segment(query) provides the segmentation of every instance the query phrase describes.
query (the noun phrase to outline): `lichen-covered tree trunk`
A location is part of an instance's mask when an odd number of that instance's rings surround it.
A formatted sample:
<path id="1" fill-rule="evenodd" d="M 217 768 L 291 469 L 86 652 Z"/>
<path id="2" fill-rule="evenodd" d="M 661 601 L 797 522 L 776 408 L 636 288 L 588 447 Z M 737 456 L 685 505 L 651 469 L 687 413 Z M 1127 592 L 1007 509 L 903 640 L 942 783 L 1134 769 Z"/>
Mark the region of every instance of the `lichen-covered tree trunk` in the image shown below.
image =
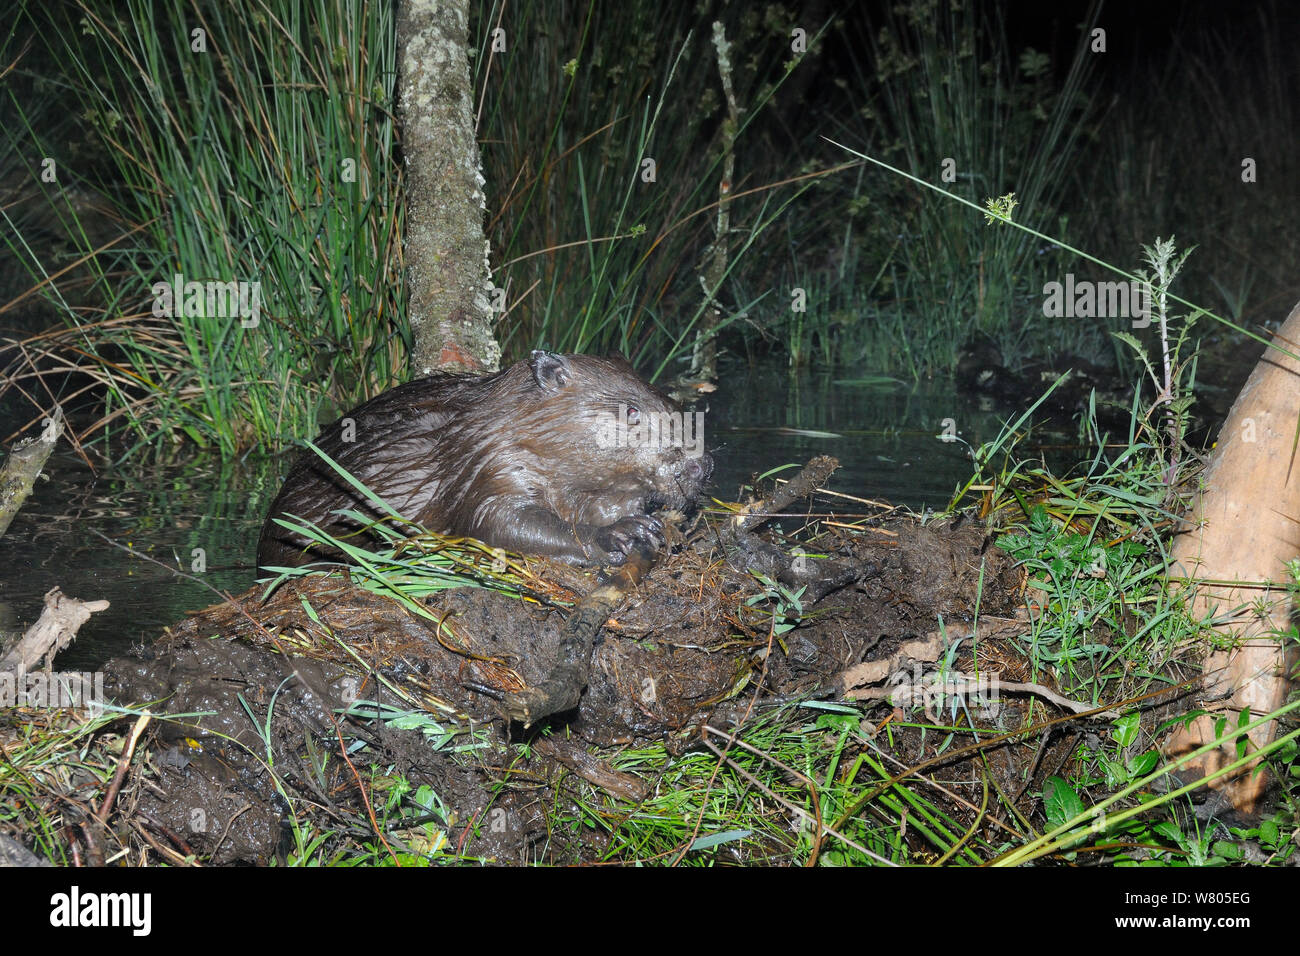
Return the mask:
<path id="1" fill-rule="evenodd" d="M 735 144 L 740 122 L 739 110 L 733 84 L 730 56 L 731 44 L 726 40 L 723 24 L 716 20 L 713 25 L 713 37 L 721 80 L 729 113 L 722 126 L 723 172 L 719 187 L 714 243 L 709 254 L 709 263 L 701 279 L 708 300 L 697 332 L 689 378 L 696 381 L 716 381 L 717 329 L 723 319 L 718 299 L 728 263 L 728 235 L 730 231 L 730 192 L 735 169 Z"/>
<path id="2" fill-rule="evenodd" d="M 1286 700 L 1293 654 L 1284 637 L 1291 625 L 1292 603 L 1287 587 L 1286 562 L 1300 556 L 1300 468 L 1294 440 L 1300 415 L 1300 362 L 1276 350 L 1267 350 L 1241 391 L 1221 431 L 1193 511 L 1194 529 L 1174 540 L 1173 557 L 1186 576 L 1199 580 L 1191 602 L 1195 614 L 1215 614 L 1216 629 L 1237 641 L 1233 649 L 1211 652 L 1205 659 L 1206 715 L 1176 734 L 1164 749 L 1171 756 L 1181 756 L 1216 739 L 1216 720 L 1226 711 L 1232 725 L 1243 710 L 1256 719 L 1280 707 Z M 1266 778 L 1245 768 L 1217 782 L 1237 807 L 1251 811 L 1266 787 Z M 1196 759 L 1185 771 L 1214 772 L 1237 759 L 1235 741 Z M 1300 308 L 1298 304 L 1276 335 L 1281 347 L 1294 352 L 1300 339 Z M 1253 747 L 1263 746 L 1276 735 L 1273 721 L 1250 733 Z"/>
<path id="3" fill-rule="evenodd" d="M 468 35 L 467 0 L 402 0 L 399 11 L 400 93 L 407 191 L 405 257 L 408 285 L 408 317 L 414 340 L 413 371 L 418 375 L 449 368 L 496 370 L 501 351 L 492 333 L 486 240 L 482 229 L 485 204 L 480 158 L 476 139 L 467 49 Z"/>

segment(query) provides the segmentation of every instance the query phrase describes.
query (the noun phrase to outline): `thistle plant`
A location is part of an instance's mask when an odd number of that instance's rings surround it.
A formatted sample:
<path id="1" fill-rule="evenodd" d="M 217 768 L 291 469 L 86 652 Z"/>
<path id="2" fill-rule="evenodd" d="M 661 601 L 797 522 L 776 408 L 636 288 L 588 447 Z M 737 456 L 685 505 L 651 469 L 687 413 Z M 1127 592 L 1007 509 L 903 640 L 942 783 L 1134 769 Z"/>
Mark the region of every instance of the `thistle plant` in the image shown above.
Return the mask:
<path id="1" fill-rule="evenodd" d="M 1159 343 L 1159 370 L 1146 346 L 1129 332 L 1114 332 L 1115 337 L 1129 345 L 1141 361 L 1155 388 L 1155 399 L 1147 414 L 1147 420 L 1162 414 L 1168 465 L 1165 471 L 1165 485 L 1170 488 L 1175 483 L 1187 421 L 1187 413 L 1194 399 L 1191 390 L 1194 382 L 1196 352 L 1184 354 L 1193 325 L 1205 312 L 1199 308 L 1181 316 L 1171 316 L 1169 307 L 1170 289 L 1194 247 L 1190 247 L 1178 254 L 1173 235 L 1166 239 L 1157 238 L 1151 246 L 1144 245 L 1142 257 L 1149 269 L 1136 271 L 1147 297 L 1145 328 L 1154 317 Z"/>

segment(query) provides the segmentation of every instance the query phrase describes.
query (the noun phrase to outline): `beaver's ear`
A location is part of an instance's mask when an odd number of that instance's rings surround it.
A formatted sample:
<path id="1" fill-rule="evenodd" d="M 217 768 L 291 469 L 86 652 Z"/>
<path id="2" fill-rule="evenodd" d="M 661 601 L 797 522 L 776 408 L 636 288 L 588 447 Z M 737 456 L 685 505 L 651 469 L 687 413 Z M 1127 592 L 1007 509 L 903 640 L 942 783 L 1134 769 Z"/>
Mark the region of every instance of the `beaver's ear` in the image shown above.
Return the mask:
<path id="1" fill-rule="evenodd" d="M 534 379 L 539 387 L 546 391 L 556 391 L 567 387 L 572 377 L 570 365 L 567 356 L 535 349 L 531 354 L 529 363 Z"/>

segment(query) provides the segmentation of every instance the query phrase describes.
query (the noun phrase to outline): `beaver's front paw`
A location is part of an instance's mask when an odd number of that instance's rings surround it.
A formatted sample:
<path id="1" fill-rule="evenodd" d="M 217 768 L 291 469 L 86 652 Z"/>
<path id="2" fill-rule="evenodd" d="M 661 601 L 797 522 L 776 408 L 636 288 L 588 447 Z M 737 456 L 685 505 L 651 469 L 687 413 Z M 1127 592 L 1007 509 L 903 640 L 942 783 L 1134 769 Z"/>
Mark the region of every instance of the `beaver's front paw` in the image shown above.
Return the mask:
<path id="1" fill-rule="evenodd" d="M 593 543 L 603 554 L 591 555 L 598 560 L 615 565 L 623 563 L 629 553 L 635 549 L 645 550 L 652 553 L 662 548 L 666 541 L 663 522 L 653 515 L 631 515 L 596 530 Z"/>

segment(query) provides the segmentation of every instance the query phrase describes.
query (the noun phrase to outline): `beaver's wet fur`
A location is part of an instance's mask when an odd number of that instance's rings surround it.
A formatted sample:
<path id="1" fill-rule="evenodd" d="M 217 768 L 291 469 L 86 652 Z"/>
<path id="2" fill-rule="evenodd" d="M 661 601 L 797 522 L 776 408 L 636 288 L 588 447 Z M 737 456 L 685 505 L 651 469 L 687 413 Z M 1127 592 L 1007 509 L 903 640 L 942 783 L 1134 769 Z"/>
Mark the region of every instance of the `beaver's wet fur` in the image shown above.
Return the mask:
<path id="1" fill-rule="evenodd" d="M 693 458 L 679 445 L 641 441 L 608 441 L 609 429 L 621 413 L 627 421 L 682 412 L 675 401 L 639 377 L 625 359 L 535 352 L 530 359 L 491 376 L 436 375 L 399 386 L 365 403 L 327 428 L 315 444 L 403 516 L 435 531 L 476 538 L 511 551 L 553 557 L 573 563 L 621 563 L 634 547 L 663 545 L 663 527 L 656 510 L 689 510 L 712 471 L 712 459 L 703 449 Z M 342 556 L 308 548 L 309 541 L 275 524 L 272 519 L 286 514 L 315 523 L 335 537 L 354 534 L 362 525 L 333 513 L 348 508 L 379 520 L 382 513 L 309 449 L 297 459 L 268 513 L 258 546 L 259 566 L 298 566 L 322 559 L 337 560 Z M 371 542 L 360 534 L 351 539 L 365 546 Z M 344 442 L 345 426 L 355 439 Z"/>

